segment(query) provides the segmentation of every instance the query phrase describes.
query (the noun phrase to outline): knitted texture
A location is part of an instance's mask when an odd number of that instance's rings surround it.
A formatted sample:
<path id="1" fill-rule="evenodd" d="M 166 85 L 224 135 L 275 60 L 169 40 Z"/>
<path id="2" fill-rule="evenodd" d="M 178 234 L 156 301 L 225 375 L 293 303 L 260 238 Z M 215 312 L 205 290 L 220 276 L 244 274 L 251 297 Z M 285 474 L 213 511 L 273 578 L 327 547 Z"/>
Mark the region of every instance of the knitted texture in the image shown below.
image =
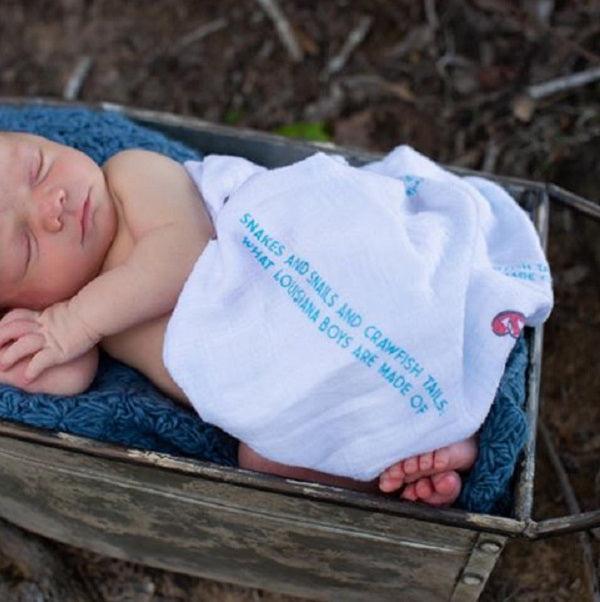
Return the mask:
<path id="1" fill-rule="evenodd" d="M 0 384 L 0 419 L 22 422 L 32 426 L 69 433 L 138 448 L 186 456 L 231 466 L 236 464 L 237 442 L 217 428 L 202 421 L 197 415 L 166 398 L 143 376 L 131 368 L 102 355 L 98 374 L 88 391 L 75 397 L 64 397 L 41 394 L 27 394 L 12 387 Z M 516 462 L 527 436 L 527 422 L 522 408 L 525 397 L 525 379 L 527 364 L 527 346 L 521 338 L 509 358 L 506 370 L 491 410 L 479 434 L 479 456 L 470 474 L 465 477 L 463 490 L 457 505 L 471 511 L 510 514 L 511 502 L 509 486 Z M 201 157 L 197 152 L 154 131 L 137 125 L 117 113 L 92 111 L 78 108 L 57 108 L 37 106 L 21 108 L 0 106 L 0 130 L 23 131 L 38 134 L 83 151 L 100 164 L 118 151 L 133 147 L 154 150 L 179 161 Z"/>
<path id="2" fill-rule="evenodd" d="M 163 395 L 141 374 L 103 354 L 95 380 L 87 391 L 77 396 L 66 397 L 41 394 L 26 394 L 14 387 L 0 386 L 0 418 L 21 422 L 35 427 L 64 432 L 140 449 L 191 457 L 230 466 L 237 466 L 237 441 L 217 428 L 204 422 L 194 413 L 179 406 Z"/>
<path id="3" fill-rule="evenodd" d="M 526 339 L 522 335 L 517 341 L 510 355 L 493 404 L 487 417 L 478 434 L 479 444 L 478 458 L 468 476 L 464 479 L 461 494 L 456 506 L 471 511 L 509 515 L 512 504 L 512 500 L 510 484 L 518 457 L 528 438 L 529 430 L 526 416 L 523 408 L 526 395 L 526 379 L 528 359 Z"/>
<path id="4" fill-rule="evenodd" d="M 37 134 L 52 140 L 75 148 L 87 154 L 100 165 L 117 152 L 129 148 L 140 148 L 158 152 L 178 161 L 201 158 L 200 154 L 180 143 L 169 139 L 157 132 L 137 125 L 116 112 L 99 112 L 76 108 L 54 108 L 39 106 L 20 108 L 0 106 L 0 131 L 19 131 Z"/>

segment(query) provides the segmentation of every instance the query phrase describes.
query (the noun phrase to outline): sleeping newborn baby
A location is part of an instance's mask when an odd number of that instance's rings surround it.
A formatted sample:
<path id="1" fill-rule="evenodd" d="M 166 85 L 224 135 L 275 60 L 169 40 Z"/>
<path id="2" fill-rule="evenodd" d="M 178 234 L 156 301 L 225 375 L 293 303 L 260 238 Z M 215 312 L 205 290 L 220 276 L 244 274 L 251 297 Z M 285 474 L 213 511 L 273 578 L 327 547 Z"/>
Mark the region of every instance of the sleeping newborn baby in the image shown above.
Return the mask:
<path id="1" fill-rule="evenodd" d="M 268 170 L 241 158 L 216 156 L 181 165 L 161 155 L 136 149 L 116 154 L 101 168 L 81 152 L 33 135 L 1 133 L 0 138 L 0 307 L 10 309 L 0 322 L 0 380 L 31 391 L 73 395 L 86 389 L 96 373 L 98 344 L 116 358 L 140 370 L 170 397 L 192 405 L 203 418 L 240 439 L 240 466 L 307 480 L 365 489 L 400 490 L 403 498 L 439 505 L 453 502 L 461 489 L 457 471 L 471 467 L 477 452 L 474 436 L 490 408 L 507 357 L 523 326 L 542 323 L 553 304 L 548 267 L 529 218 L 501 188 L 483 179 L 455 177 L 412 150 L 402 146 L 382 160 L 359 169 L 321 153 L 287 167 Z"/>

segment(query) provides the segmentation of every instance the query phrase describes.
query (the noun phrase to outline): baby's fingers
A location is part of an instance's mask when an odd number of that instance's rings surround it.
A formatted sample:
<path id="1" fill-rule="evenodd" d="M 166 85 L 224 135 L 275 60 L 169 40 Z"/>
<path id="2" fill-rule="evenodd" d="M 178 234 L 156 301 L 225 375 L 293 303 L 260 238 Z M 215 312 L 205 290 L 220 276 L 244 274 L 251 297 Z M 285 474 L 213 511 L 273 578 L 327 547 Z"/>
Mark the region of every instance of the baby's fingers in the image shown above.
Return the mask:
<path id="1" fill-rule="evenodd" d="M 0 355 L 0 368 L 4 370 L 8 370 L 15 364 L 21 360 L 37 352 L 42 349 L 45 343 L 44 337 L 39 334 L 26 334 L 5 349 Z"/>
<path id="2" fill-rule="evenodd" d="M 29 363 L 25 371 L 24 376 L 26 381 L 30 382 L 34 380 L 46 370 L 63 362 L 57 355 L 55 351 L 46 347 L 38 353 L 36 353 Z"/>
<path id="3" fill-rule="evenodd" d="M 37 323 L 27 320 L 16 320 L 4 325 L 0 324 L 0 348 L 10 341 L 15 340 L 27 334 L 35 333 L 39 330 L 39 326 Z"/>
<path id="4" fill-rule="evenodd" d="M 15 321 L 16 320 L 24 320 L 35 321 L 41 312 L 38 311 L 21 308 L 19 309 L 14 309 L 5 314 L 0 321 L 0 327 L 6 325 Z"/>

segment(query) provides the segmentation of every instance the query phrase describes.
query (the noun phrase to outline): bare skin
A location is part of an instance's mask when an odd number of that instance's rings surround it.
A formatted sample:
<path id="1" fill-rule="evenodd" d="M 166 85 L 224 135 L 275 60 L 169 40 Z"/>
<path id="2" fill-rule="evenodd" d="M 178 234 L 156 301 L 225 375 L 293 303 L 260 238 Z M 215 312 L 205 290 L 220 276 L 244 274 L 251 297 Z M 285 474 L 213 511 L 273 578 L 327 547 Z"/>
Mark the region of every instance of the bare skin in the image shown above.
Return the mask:
<path id="1" fill-rule="evenodd" d="M 423 501 L 431 505 L 445 505 L 453 503 L 460 493 L 460 478 L 456 472 L 467 470 L 472 466 L 477 456 L 478 449 L 475 436 L 465 440 L 437 450 L 408 458 L 394 465 L 383 472 L 379 479 L 379 486 L 382 492 L 392 492 L 404 487 L 401 494 L 403 498 L 412 501 Z"/>
<path id="2" fill-rule="evenodd" d="M 32 392 L 75 394 L 88 388 L 97 369 L 98 345 L 116 358 L 140 370 L 170 397 L 188 405 L 188 400 L 166 371 L 162 361 L 163 336 L 177 297 L 192 266 L 214 233 L 212 225 L 195 187 L 181 166 L 162 156 L 142 151 L 128 151 L 115 156 L 102 170 L 82 154 L 32 135 L 0 135 L 0 144 L 0 210 L 8 231 L 2 231 L 8 246 L 0 248 L 0 307 L 19 307 L 0 320 L 0 380 Z M 366 483 L 272 462 L 240 443 L 239 458 L 241 467 L 283 476 L 368 491 L 400 492 L 404 499 L 438 505 L 453 503 L 460 491 L 460 478 L 456 471 L 471 467 L 477 451 L 473 439 L 402 461 L 387 469 L 376 482 Z M 13 168 L 15 155 L 19 160 L 18 169 Z M 15 254 L 11 250 L 17 245 L 23 249 Z"/>

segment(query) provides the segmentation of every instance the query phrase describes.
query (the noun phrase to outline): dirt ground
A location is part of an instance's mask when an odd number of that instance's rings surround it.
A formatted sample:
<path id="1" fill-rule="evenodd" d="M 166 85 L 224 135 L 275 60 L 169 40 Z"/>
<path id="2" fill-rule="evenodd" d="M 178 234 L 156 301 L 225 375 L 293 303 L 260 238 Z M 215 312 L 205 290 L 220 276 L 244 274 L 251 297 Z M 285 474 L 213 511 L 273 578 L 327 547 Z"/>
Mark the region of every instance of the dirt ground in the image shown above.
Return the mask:
<path id="1" fill-rule="evenodd" d="M 4 0 L 0 5 L 0 95 L 62 97 L 66 92 L 88 102 L 102 100 L 192 115 L 227 124 L 320 137 L 341 144 L 382 151 L 404 142 L 445 163 L 555 183 L 592 200 L 600 200 L 600 81 L 576 85 L 569 75 L 600 68 L 600 4 L 596 1 L 402 0 L 278 1 L 297 46 L 287 48 L 261 3 L 253 0 L 209 2 L 186 0 L 144 2 L 140 0 Z M 600 223 L 559 207 L 552 208 L 549 254 L 556 286 L 556 308 L 546 328 L 543 373 L 543 416 L 583 510 L 597 509 L 600 501 L 600 364 L 597 357 L 600 328 Z M 591 601 L 578 535 L 532 543 L 511 542 L 493 573 L 482 599 L 489 601 Z M 288 598 L 144 568 L 57 546 L 66 563 L 106 602 L 292 600 Z M 536 484 L 536 519 L 568 514 L 561 490 L 545 455 L 540 452 Z M 0 558 L 0 579 L 9 584 L 3 591 L 14 600 L 37 600 L 36 584 L 26 579 L 8 558 Z M 568 86 L 554 91 L 531 86 L 559 78 Z M 596 568 L 600 549 L 599 538 L 592 536 Z"/>

